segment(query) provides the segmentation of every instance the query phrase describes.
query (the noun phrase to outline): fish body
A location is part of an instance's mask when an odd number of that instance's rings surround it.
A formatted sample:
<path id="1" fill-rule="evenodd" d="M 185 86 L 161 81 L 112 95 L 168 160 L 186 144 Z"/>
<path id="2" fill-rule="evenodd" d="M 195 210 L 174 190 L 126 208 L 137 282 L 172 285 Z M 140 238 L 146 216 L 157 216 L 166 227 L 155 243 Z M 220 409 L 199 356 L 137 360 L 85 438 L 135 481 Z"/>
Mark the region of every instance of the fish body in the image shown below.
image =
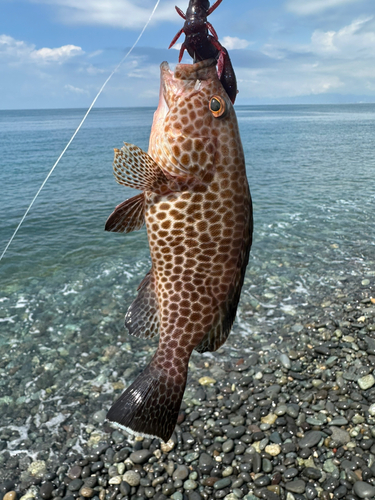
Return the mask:
<path id="1" fill-rule="evenodd" d="M 225 342 L 234 320 L 249 256 L 252 238 L 252 203 L 245 170 L 245 160 L 234 109 L 217 76 L 214 60 L 206 60 L 190 65 L 178 64 L 173 74 L 166 63 L 161 64 L 161 87 L 159 105 L 154 116 L 148 153 L 128 143 L 120 150 L 115 150 L 114 173 L 118 182 L 139 189 L 142 193 L 119 205 L 107 221 L 106 230 L 130 232 L 146 223 L 151 255 L 152 268 L 140 285 L 138 295 L 128 311 L 124 322 L 132 335 L 148 339 L 160 332 L 159 346 L 150 363 L 113 405 L 107 416 L 110 421 L 136 434 L 158 437 L 167 441 L 173 433 L 186 383 L 189 359 L 193 349 L 202 352 L 216 350 Z"/>

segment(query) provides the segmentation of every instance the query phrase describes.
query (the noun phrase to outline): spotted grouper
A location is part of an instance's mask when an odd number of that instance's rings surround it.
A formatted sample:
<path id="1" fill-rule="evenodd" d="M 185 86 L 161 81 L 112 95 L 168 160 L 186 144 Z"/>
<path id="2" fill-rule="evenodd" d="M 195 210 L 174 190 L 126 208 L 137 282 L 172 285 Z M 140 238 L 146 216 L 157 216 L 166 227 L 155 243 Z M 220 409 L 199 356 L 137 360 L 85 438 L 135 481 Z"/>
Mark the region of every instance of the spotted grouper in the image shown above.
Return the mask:
<path id="1" fill-rule="evenodd" d="M 150 363 L 112 406 L 107 417 L 113 424 L 134 434 L 156 437 L 168 442 L 175 427 L 186 383 L 189 359 L 193 349 L 201 353 L 218 349 L 228 337 L 237 309 L 252 240 L 252 203 L 245 170 L 245 161 L 235 111 L 217 76 L 214 60 L 206 60 L 193 64 L 179 64 L 173 73 L 166 62 L 161 64 L 161 85 L 159 105 L 154 116 L 148 153 L 127 142 L 121 150 L 115 149 L 114 172 L 117 182 L 143 192 L 118 206 L 107 221 L 106 231 L 129 232 L 140 228 L 146 223 L 151 254 L 152 268 L 138 287 L 138 295 L 127 311 L 125 322 L 130 334 L 142 338 L 150 338 L 159 333 L 160 337 L 157 350 Z"/>

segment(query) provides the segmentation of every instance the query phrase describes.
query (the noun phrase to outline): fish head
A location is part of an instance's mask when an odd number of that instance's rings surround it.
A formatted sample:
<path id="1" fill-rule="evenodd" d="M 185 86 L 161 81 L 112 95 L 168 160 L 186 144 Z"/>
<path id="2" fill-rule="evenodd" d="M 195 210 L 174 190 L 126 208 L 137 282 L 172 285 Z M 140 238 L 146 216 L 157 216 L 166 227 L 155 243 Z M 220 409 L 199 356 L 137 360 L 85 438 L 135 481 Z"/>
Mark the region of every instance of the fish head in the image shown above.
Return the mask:
<path id="1" fill-rule="evenodd" d="M 178 64 L 173 72 L 166 61 L 161 64 L 161 80 L 159 104 L 155 114 L 150 139 L 149 153 L 165 172 L 175 176 L 186 177 L 194 176 L 200 178 L 211 170 L 215 162 L 215 156 L 221 146 L 221 137 L 228 137 L 228 133 L 236 121 L 234 110 L 232 104 L 217 75 L 215 58 L 191 64 Z"/>

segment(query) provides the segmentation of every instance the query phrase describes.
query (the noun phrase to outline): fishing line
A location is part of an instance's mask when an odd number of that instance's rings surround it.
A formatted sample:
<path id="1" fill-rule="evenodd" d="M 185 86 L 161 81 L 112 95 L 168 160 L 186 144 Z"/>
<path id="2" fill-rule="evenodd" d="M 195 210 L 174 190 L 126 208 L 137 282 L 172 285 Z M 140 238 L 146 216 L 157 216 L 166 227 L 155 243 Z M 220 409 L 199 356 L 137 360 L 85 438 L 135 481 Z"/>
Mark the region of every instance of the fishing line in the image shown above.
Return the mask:
<path id="1" fill-rule="evenodd" d="M 48 174 L 28 207 L 25 213 L 9 241 L 0 257 L 0 262 L 4 256 L 17 233 L 37 198 L 63 156 L 69 147 L 72 142 L 85 121 L 87 117 L 100 95 L 111 78 L 118 70 L 125 60 L 130 54 L 133 50 L 139 41 L 151 20 L 161 0 L 157 0 L 152 12 L 151 12 L 150 16 L 135 42 L 126 54 L 108 77 L 98 92 L 87 111 L 80 123 L 60 155 Z"/>

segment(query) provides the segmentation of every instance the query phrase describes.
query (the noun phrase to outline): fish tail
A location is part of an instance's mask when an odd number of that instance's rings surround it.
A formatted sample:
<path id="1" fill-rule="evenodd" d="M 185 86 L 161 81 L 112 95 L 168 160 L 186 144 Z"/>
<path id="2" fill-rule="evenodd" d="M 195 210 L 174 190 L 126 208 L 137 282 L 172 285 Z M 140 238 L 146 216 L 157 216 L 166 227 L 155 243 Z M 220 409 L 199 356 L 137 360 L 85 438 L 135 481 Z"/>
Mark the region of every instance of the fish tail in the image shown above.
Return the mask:
<path id="1" fill-rule="evenodd" d="M 107 419 L 116 426 L 136 435 L 159 438 L 166 442 L 170 439 L 176 425 L 179 411 L 186 384 L 188 365 L 188 358 L 185 363 L 180 363 L 177 369 L 167 370 L 157 361 L 157 352 L 152 361 L 111 407 L 107 415 Z"/>

